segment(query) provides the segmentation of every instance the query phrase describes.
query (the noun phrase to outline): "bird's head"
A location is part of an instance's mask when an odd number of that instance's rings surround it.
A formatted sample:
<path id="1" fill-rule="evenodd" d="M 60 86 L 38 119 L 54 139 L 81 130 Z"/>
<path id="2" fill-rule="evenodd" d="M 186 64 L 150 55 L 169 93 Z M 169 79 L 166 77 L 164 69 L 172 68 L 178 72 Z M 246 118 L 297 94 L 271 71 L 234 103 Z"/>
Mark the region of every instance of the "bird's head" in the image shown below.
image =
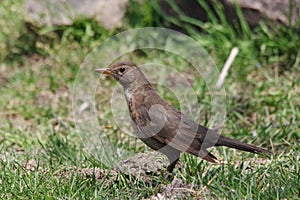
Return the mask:
<path id="1" fill-rule="evenodd" d="M 101 68 L 94 70 L 97 72 L 110 75 L 120 83 L 124 88 L 137 87 L 138 87 L 147 83 L 148 85 L 148 81 L 138 67 L 134 63 L 130 62 L 119 62 L 112 65 L 107 68 Z"/>

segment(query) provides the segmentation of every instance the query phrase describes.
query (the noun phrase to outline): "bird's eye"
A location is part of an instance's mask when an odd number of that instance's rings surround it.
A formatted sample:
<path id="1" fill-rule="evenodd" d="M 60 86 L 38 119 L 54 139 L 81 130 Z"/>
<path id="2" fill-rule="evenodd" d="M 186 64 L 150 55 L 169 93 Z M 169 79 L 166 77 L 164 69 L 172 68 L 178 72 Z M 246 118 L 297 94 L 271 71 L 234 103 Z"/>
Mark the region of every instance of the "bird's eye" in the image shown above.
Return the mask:
<path id="1" fill-rule="evenodd" d="M 119 70 L 122 74 L 126 69 L 122 67 L 122 68 L 119 69 Z"/>

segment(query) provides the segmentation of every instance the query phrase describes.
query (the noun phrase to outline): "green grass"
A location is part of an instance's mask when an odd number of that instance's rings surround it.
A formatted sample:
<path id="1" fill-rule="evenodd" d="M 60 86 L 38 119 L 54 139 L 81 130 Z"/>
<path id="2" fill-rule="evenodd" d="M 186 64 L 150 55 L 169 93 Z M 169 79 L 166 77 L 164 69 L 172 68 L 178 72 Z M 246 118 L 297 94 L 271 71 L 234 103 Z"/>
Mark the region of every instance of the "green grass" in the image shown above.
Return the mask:
<path id="1" fill-rule="evenodd" d="M 185 32 L 203 45 L 221 70 L 233 46 L 239 47 L 240 52 L 233 64 L 225 81 L 227 100 L 227 117 L 223 129 L 223 134 L 252 144 L 267 147 L 276 154 L 268 158 L 224 148 L 213 149 L 214 154 L 221 160 L 221 164 L 213 165 L 189 155 L 182 155 L 180 164 L 175 170 L 177 178 L 181 179 L 183 183 L 192 185 L 193 195 L 189 198 L 214 199 L 295 199 L 300 198 L 299 184 L 300 180 L 300 67 L 300 32 L 295 28 L 262 23 L 252 31 L 245 22 L 238 7 L 236 10 L 240 18 L 240 25 L 230 25 L 224 16 L 221 5 L 216 2 L 216 14 L 200 0 L 199 4 L 203 6 L 209 14 L 209 21 L 205 23 L 185 16 L 178 7 L 170 2 L 179 17 L 164 16 L 155 3 L 146 3 L 141 11 L 137 11 L 135 2 L 131 1 L 126 25 L 118 31 L 107 31 L 92 21 L 80 19 L 72 26 L 38 28 L 24 22 L 21 1 L 8 1 L 1 2 L 0 9 L 0 60 L 0 186 L 0 199 L 137 199 L 148 198 L 155 193 L 155 186 L 164 178 L 163 174 L 149 175 L 150 181 L 146 182 L 129 174 L 119 173 L 115 174 L 95 157 L 87 152 L 75 126 L 72 111 L 72 99 L 73 85 L 81 63 L 91 50 L 107 38 L 121 30 L 126 30 L 134 27 L 173 25 L 182 27 Z M 101 80 L 107 87 L 95 94 L 101 111 L 98 121 L 105 133 L 117 147 L 133 152 L 151 151 L 138 140 L 123 133 L 113 123 L 109 99 L 114 81 L 107 78 Z M 183 62 L 174 56 L 163 58 L 169 54 L 161 55 L 157 52 L 145 51 L 145 53 L 133 53 L 124 57 L 141 63 L 147 61 L 163 60 L 182 71 L 186 70 L 177 64 Z M 210 113 L 210 97 L 204 82 L 196 79 L 193 86 L 197 92 L 198 100 L 204 111 L 200 115 L 201 123 L 209 125 Z M 178 100 L 161 86 L 159 90 L 170 103 L 177 105 Z M 100 176 L 83 174 L 81 170 L 99 168 L 104 175 Z M 251 135 L 256 130 L 257 136 Z"/>

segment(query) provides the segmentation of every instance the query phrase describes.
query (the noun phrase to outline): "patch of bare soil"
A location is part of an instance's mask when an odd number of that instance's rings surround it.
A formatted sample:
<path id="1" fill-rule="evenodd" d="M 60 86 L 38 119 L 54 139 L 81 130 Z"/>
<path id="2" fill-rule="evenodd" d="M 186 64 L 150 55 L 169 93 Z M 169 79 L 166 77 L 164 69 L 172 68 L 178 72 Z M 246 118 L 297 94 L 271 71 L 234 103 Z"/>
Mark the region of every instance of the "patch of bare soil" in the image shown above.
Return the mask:
<path id="1" fill-rule="evenodd" d="M 121 175 L 127 179 L 129 184 L 132 180 L 136 184 L 142 182 L 147 185 L 152 186 L 158 188 L 157 192 L 147 199 L 151 200 L 168 199 L 180 199 L 199 198 L 205 194 L 209 194 L 209 190 L 205 187 L 199 190 L 198 187 L 193 184 L 189 183 L 189 184 L 184 183 L 184 180 L 180 179 L 175 176 L 170 183 L 166 184 L 168 182 L 157 182 L 153 183 L 153 177 L 163 174 L 167 175 L 165 169 L 168 163 L 166 158 L 160 154 L 156 152 L 151 152 L 149 153 L 141 153 L 134 156 L 118 163 L 114 168 L 110 170 L 106 170 L 98 168 L 80 168 L 69 166 L 63 166 L 54 173 L 54 177 L 55 176 L 62 180 L 70 178 L 75 175 L 80 177 L 84 179 L 91 179 L 99 181 L 108 186 L 113 184 L 117 181 L 119 176 Z M 40 166 L 39 168 L 37 163 L 33 158 L 25 162 L 22 162 L 22 167 L 29 173 L 36 171 L 36 170 L 43 171 L 43 170 Z"/>
<path id="2" fill-rule="evenodd" d="M 166 185 L 162 186 L 159 192 L 147 199 L 150 199 L 148 200 L 175 199 L 186 199 L 198 196 L 198 191 L 195 190 L 193 184 L 184 184 L 182 180 L 175 177 L 171 183 Z"/>

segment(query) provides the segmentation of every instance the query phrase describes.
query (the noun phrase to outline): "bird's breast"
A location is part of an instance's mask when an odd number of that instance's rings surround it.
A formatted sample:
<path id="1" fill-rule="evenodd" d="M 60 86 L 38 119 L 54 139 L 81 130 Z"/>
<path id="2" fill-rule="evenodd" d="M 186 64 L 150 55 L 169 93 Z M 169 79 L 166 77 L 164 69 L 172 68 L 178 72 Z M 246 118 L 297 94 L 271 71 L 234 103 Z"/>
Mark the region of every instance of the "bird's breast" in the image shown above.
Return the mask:
<path id="1" fill-rule="evenodd" d="M 128 108 L 130 115 L 131 119 L 138 125 L 142 123 L 141 118 L 139 112 L 139 108 L 141 103 L 143 99 L 140 95 L 135 94 L 135 95 L 130 92 L 129 92 L 125 90 L 125 93 L 124 93 L 126 101 L 127 101 Z"/>

